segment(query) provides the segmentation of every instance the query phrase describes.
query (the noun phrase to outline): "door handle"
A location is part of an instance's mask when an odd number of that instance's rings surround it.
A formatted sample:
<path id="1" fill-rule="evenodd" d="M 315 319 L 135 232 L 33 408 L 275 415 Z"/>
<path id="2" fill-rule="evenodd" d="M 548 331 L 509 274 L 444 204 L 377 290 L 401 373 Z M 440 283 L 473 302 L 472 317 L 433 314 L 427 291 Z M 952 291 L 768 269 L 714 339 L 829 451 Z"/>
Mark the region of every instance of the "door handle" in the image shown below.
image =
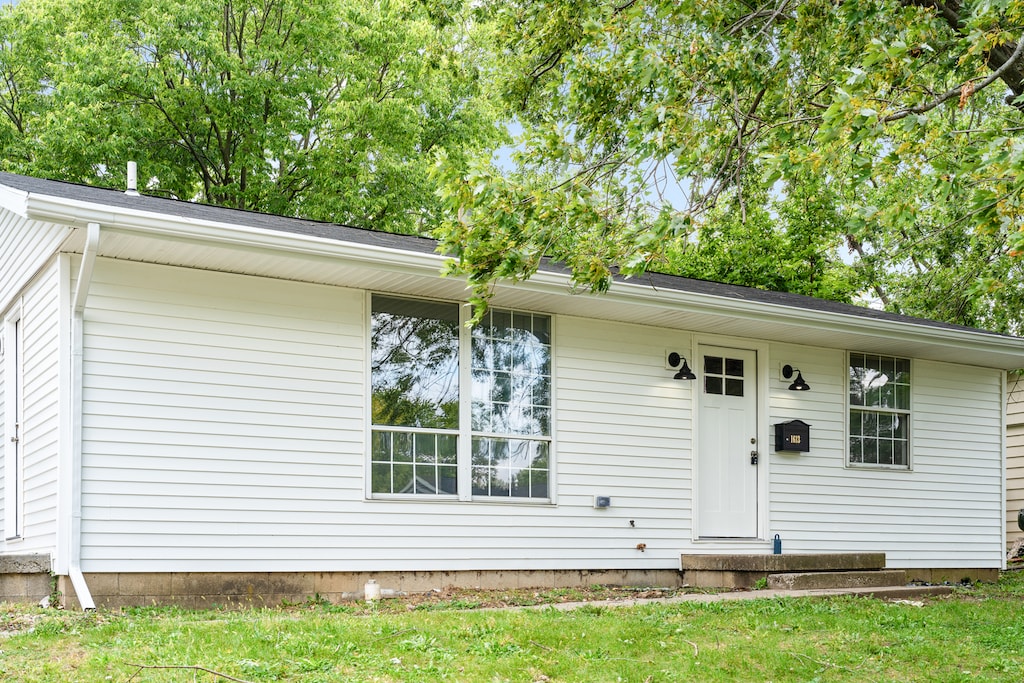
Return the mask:
<path id="1" fill-rule="evenodd" d="M 758 465 L 758 458 L 759 454 L 757 450 L 750 451 L 750 461 L 751 465 Z"/>

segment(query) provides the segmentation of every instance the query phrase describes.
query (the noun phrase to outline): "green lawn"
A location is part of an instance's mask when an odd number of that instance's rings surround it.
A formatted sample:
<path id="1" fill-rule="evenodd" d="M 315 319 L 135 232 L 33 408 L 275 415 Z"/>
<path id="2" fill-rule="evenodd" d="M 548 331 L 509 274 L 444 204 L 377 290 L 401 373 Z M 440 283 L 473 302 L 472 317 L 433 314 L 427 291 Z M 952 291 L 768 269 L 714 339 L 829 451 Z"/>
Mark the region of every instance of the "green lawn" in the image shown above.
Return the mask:
<path id="1" fill-rule="evenodd" d="M 304 681 L 651 681 L 1024 681 L 1024 572 L 1007 573 L 998 584 L 959 590 L 954 596 L 902 603 L 862 598 L 771 598 L 703 604 L 661 603 L 625 608 L 586 606 L 565 613 L 549 608 L 519 611 L 453 610 L 471 601 L 455 599 L 445 605 L 391 603 L 375 610 L 356 605 L 333 606 L 312 602 L 307 606 L 247 611 L 187 611 L 163 608 L 85 614 L 4 606 L 0 611 L 0 680 L 7 682 L 52 681 Z"/>

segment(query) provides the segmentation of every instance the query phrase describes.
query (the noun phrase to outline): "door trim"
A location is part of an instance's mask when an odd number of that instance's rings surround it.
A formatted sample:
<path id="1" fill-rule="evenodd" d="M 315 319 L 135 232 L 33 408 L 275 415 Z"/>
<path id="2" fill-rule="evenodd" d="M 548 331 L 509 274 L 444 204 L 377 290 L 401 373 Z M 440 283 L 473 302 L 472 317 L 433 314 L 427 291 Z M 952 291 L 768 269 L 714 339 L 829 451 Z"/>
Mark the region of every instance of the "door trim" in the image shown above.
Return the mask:
<path id="1" fill-rule="evenodd" d="M 714 335 L 693 335 L 691 351 L 695 359 L 694 369 L 698 376 L 693 403 L 693 413 L 692 417 L 693 435 L 691 459 L 692 505 L 691 541 L 705 545 L 714 544 L 728 546 L 751 544 L 762 545 L 769 536 L 770 522 L 768 514 L 770 508 L 769 499 L 770 464 L 772 451 L 769 439 L 768 402 L 770 382 L 769 371 L 769 344 L 755 340 Z M 756 487 L 758 495 L 756 536 L 749 538 L 716 538 L 699 536 L 699 498 L 701 493 L 698 489 L 698 455 L 700 443 L 699 414 L 703 400 L 703 364 L 700 358 L 700 349 L 707 346 L 736 349 L 755 352 L 757 368 L 756 375 L 757 386 L 755 411 L 759 458 Z"/>

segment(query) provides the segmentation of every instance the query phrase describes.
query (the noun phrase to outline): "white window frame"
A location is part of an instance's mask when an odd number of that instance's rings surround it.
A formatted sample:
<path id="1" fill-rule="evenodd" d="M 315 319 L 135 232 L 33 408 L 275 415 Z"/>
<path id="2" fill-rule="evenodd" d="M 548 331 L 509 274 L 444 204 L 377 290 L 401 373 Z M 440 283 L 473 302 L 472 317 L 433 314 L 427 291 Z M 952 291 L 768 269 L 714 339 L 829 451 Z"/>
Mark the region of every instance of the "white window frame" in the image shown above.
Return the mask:
<path id="1" fill-rule="evenodd" d="M 916 375 L 914 359 L 887 354 L 856 351 L 847 351 L 845 355 L 844 388 L 845 422 L 844 447 L 845 465 L 846 469 L 865 470 L 878 470 L 892 472 L 913 472 L 913 446 L 914 386 Z M 908 409 L 899 409 L 876 406 L 858 406 L 851 404 L 849 378 L 852 355 L 878 356 L 883 359 L 903 360 L 909 364 L 910 377 L 908 403 Z M 906 464 L 895 464 L 852 462 L 851 457 L 851 418 L 853 411 L 899 415 L 905 420 L 907 433 L 906 445 Z"/>
<path id="2" fill-rule="evenodd" d="M 549 324 L 550 373 L 549 396 L 550 406 L 549 435 L 540 437 L 528 435 L 476 433 L 472 430 L 472 329 L 469 325 L 472 315 L 472 307 L 462 302 L 444 299 L 383 292 L 366 292 L 364 303 L 364 318 L 366 330 L 365 381 L 366 390 L 365 431 L 364 495 L 367 500 L 415 501 L 420 502 L 448 501 L 524 505 L 556 505 L 556 457 L 555 362 L 556 316 L 550 313 L 505 306 L 494 306 L 498 309 L 547 317 Z M 390 297 L 436 303 L 453 303 L 459 306 L 459 425 L 457 430 L 452 430 L 374 425 L 372 411 L 372 299 L 374 294 Z M 457 494 L 402 494 L 373 492 L 372 487 L 372 437 L 374 430 L 408 433 L 448 433 L 457 436 Z M 472 442 L 474 436 L 542 441 L 548 443 L 548 496 L 541 498 L 472 495 Z"/>

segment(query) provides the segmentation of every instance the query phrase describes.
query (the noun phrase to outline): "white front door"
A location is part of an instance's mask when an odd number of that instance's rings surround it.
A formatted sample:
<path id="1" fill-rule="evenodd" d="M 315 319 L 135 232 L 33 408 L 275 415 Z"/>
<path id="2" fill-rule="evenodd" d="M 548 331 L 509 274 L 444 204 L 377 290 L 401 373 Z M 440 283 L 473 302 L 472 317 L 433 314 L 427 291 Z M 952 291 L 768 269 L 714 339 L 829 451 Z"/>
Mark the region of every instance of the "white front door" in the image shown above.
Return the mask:
<path id="1" fill-rule="evenodd" d="M 758 534 L 758 491 L 757 396 L 757 355 L 754 350 L 703 346 L 699 348 L 698 380 L 699 384 L 697 475 L 697 536 L 703 538 L 755 538 Z"/>

